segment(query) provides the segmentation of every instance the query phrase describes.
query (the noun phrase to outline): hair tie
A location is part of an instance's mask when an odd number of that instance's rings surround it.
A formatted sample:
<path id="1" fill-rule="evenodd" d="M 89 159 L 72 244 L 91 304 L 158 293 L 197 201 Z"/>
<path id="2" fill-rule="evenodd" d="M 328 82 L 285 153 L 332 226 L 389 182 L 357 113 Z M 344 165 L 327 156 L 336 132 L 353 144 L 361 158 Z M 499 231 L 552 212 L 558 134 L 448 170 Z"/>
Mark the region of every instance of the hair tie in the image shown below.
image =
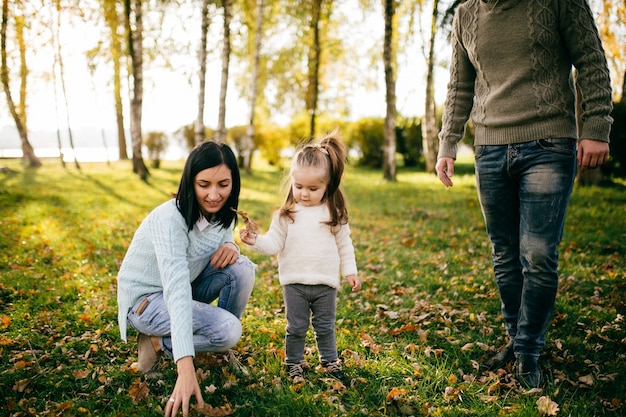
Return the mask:
<path id="1" fill-rule="evenodd" d="M 326 155 L 329 155 L 328 151 L 325 146 L 322 145 L 318 143 L 315 144 L 311 146 L 315 147 L 314 148 L 320 151 Z"/>

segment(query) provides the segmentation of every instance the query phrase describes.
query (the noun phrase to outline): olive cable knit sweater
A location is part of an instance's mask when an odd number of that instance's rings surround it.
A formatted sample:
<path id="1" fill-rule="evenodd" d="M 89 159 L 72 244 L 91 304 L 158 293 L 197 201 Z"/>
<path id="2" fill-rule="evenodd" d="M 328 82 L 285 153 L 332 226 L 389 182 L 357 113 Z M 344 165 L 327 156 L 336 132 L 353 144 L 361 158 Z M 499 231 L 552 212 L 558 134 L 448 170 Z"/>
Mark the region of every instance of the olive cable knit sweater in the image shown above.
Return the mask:
<path id="1" fill-rule="evenodd" d="M 578 137 L 575 109 L 575 92 L 572 67 L 578 70 L 578 84 L 582 94 L 583 124 L 581 138 L 608 142 L 612 120 L 610 113 L 612 109 L 610 79 L 603 48 L 590 10 L 586 0 L 470 0 L 460 5 L 453 23 L 451 68 L 443 124 L 440 134 L 439 157 L 456 157 L 458 142 L 463 138 L 465 125 L 470 115 L 475 128 L 475 145 L 499 145 L 526 142 L 543 138 Z"/>

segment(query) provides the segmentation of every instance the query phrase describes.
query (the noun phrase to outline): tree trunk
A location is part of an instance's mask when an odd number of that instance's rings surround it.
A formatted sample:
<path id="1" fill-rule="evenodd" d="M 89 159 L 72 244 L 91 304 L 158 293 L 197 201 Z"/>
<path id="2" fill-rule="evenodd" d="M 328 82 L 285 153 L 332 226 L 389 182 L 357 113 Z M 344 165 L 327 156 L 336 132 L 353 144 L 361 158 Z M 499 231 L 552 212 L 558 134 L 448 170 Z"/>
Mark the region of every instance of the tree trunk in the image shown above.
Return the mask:
<path id="1" fill-rule="evenodd" d="M 308 58 L 308 83 L 306 101 L 306 106 L 310 119 L 310 138 L 315 137 L 316 131 L 316 120 L 319 91 L 319 79 L 321 51 L 320 38 L 320 24 L 322 4 L 323 0 L 313 0 L 312 5 L 310 26 L 311 38 L 311 43 Z"/>
<path id="2" fill-rule="evenodd" d="M 198 104 L 198 112 L 195 124 L 194 135 L 194 143 L 197 145 L 206 140 L 205 126 L 204 121 L 205 96 L 206 82 L 207 41 L 207 35 L 210 22 L 209 19 L 208 12 L 210 0 L 203 0 L 202 6 L 201 27 L 201 39 L 198 57 L 199 61 L 199 81 Z"/>
<path id="3" fill-rule="evenodd" d="M 119 22 L 116 4 L 116 0 L 104 0 L 103 4 L 105 19 L 111 35 L 111 56 L 113 67 L 113 89 L 118 142 L 118 155 L 120 160 L 128 160 L 124 123 L 124 116 L 121 86 L 121 82 L 122 78 L 121 73 L 122 45 L 118 31 Z"/>
<path id="4" fill-rule="evenodd" d="M 225 124 L 226 110 L 226 101 L 229 72 L 230 48 L 231 50 L 230 39 L 231 4 L 232 0 L 223 0 L 224 25 L 223 30 L 222 68 L 220 94 L 218 125 L 216 135 L 216 142 L 226 143 L 226 128 Z"/>
<path id="5" fill-rule="evenodd" d="M 434 98 L 434 73 L 435 37 L 437 29 L 438 7 L 438 0 L 434 0 L 431 23 L 430 37 L 427 64 L 427 73 L 425 103 L 425 113 L 421 124 L 422 130 L 423 149 L 425 157 L 426 168 L 426 172 L 434 174 L 437 157 L 438 149 L 438 132 L 437 125 L 436 106 Z"/>
<path id="6" fill-rule="evenodd" d="M 260 53 L 263 31 L 263 13 L 265 4 L 264 0 L 257 0 L 257 13 L 256 30 L 253 67 L 252 85 L 250 103 L 250 113 L 248 127 L 242 141 L 241 153 L 243 169 L 248 173 L 252 172 L 251 164 L 254 147 L 254 138 L 255 132 L 254 121 L 257 95 L 258 93 L 258 85 L 260 61 Z"/>
<path id="7" fill-rule="evenodd" d="M 66 120 L 68 132 L 68 136 L 73 155 L 75 167 L 79 170 L 81 169 L 77 159 L 71 127 L 67 92 L 64 75 L 65 75 L 62 55 L 61 51 L 60 32 L 60 17 L 61 9 L 60 0 L 56 0 L 57 17 L 55 37 L 56 45 L 56 56 L 55 61 L 58 65 L 59 71 L 59 75 L 65 107 Z M 53 67 L 53 73 L 55 70 Z"/>
<path id="8" fill-rule="evenodd" d="M 394 28 L 395 0 L 384 0 L 385 21 L 384 42 L 383 54 L 386 91 L 386 105 L 387 105 L 384 129 L 383 162 L 383 173 L 384 179 L 391 181 L 396 181 L 396 166 L 395 162 L 396 144 L 395 126 L 396 106 L 394 67 L 393 36 Z"/>
<path id="9" fill-rule="evenodd" d="M 9 0 L 3 0 L 2 5 L 2 21 L 0 27 L 0 53 L 1 57 L 0 76 L 10 113 L 13 118 L 20 137 L 22 149 L 23 158 L 29 167 L 35 168 L 41 166 L 41 162 L 35 154 L 33 149 L 28 139 L 25 113 L 20 114 L 13 100 L 10 88 L 9 73 L 7 62 L 6 34 L 7 30 L 9 11 L 8 6 Z M 23 38 L 23 22 L 16 24 L 16 32 L 20 46 L 21 66 L 20 71 L 21 85 L 20 87 L 22 102 L 19 107 L 25 110 L 26 75 L 27 71 Z"/>
<path id="10" fill-rule="evenodd" d="M 133 84 L 131 102 L 131 109 L 130 128 L 132 144 L 132 150 L 133 170 L 142 180 L 146 180 L 149 174 L 142 155 L 142 132 L 141 128 L 142 114 L 143 84 L 142 32 L 143 31 L 142 18 L 142 0 L 133 0 L 131 8 L 131 0 L 125 0 L 126 21 L 129 49 L 132 65 Z M 130 20 L 134 14 L 134 30 Z"/>

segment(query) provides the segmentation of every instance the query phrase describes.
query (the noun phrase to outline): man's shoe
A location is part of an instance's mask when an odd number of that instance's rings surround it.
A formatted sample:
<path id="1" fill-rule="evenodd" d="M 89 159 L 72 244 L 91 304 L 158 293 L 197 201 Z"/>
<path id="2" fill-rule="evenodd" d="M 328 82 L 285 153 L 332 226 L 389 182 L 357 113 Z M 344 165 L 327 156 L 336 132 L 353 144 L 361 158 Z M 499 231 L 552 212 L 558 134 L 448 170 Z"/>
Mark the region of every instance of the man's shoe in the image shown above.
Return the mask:
<path id="1" fill-rule="evenodd" d="M 508 364 L 515 360 L 514 347 L 514 343 L 510 340 L 505 347 L 497 353 L 485 361 L 482 365 L 483 369 L 490 371 L 494 371 L 503 368 Z"/>
<path id="2" fill-rule="evenodd" d="M 541 388 L 545 385 L 545 381 L 542 372 L 538 363 L 538 358 L 532 355 L 524 354 L 519 354 L 516 361 L 518 383 L 519 382 L 524 388 Z"/>
<path id="3" fill-rule="evenodd" d="M 158 343 L 158 339 L 140 333 L 138 337 L 138 369 L 141 373 L 145 374 L 151 371 L 156 366 L 159 357 L 163 354 Z"/>

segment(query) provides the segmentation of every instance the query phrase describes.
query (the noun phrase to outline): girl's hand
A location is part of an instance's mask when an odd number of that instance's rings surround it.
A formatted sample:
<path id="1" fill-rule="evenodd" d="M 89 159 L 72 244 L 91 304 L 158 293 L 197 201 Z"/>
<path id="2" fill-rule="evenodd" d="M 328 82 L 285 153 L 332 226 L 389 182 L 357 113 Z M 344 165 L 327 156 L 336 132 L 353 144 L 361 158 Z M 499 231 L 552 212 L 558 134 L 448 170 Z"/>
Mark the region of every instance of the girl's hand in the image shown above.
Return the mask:
<path id="1" fill-rule="evenodd" d="M 193 363 L 193 358 L 189 355 L 178 360 L 177 365 L 178 375 L 174 389 L 167 403 L 165 410 L 165 417 L 172 417 L 176 416 L 179 410 L 182 411 L 183 416 L 189 416 L 190 400 L 192 396 L 196 397 L 197 407 L 203 407 L 204 403 L 200 388 L 197 380 Z"/>
<path id="2" fill-rule="evenodd" d="M 346 279 L 349 283 L 351 287 L 353 292 L 358 292 L 361 288 L 361 282 L 359 278 L 355 275 L 348 275 L 350 276 L 346 276 Z"/>
<path id="3" fill-rule="evenodd" d="M 216 252 L 211 256 L 210 261 L 210 265 L 214 268 L 219 269 L 235 263 L 238 258 L 239 254 L 238 248 L 234 242 L 226 242 L 216 250 Z"/>
<path id="4" fill-rule="evenodd" d="M 253 245 L 257 242 L 256 241 L 258 234 L 259 233 L 251 231 L 246 227 L 245 227 L 239 230 L 241 240 L 245 243 L 249 245 Z"/>

